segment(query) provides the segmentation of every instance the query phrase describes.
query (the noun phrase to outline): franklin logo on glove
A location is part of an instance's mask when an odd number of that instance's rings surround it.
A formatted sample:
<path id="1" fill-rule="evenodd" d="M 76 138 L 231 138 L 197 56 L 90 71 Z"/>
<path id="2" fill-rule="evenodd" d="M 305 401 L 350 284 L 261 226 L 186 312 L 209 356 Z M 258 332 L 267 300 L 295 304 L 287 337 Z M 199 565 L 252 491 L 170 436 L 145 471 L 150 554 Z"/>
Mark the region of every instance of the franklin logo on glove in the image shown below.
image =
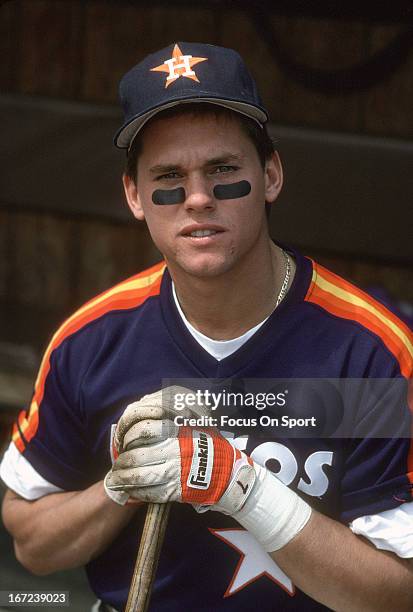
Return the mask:
<path id="1" fill-rule="evenodd" d="M 213 461 L 213 442 L 211 436 L 205 432 L 194 430 L 192 432 L 193 437 L 194 451 L 192 463 L 187 484 L 192 488 L 203 489 L 209 487 L 211 481 Z"/>

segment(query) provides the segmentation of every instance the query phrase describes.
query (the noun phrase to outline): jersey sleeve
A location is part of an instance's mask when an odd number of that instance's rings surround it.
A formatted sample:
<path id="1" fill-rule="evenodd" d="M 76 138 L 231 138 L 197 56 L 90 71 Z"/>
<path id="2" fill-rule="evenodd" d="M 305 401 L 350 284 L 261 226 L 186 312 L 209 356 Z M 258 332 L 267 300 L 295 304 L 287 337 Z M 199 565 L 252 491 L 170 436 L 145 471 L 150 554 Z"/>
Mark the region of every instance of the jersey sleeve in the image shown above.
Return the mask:
<path id="1" fill-rule="evenodd" d="M 0 466 L 0 477 L 7 487 L 25 499 L 31 501 L 38 499 L 48 494 L 61 492 L 64 490 L 49 482 L 39 474 L 18 450 L 12 441 L 4 454 Z"/>
<path id="2" fill-rule="evenodd" d="M 409 403 L 409 387 L 412 381 L 402 376 L 395 365 L 391 368 L 383 366 L 388 357 L 382 352 L 375 357 L 383 362 L 382 372 L 386 374 L 381 378 L 376 378 L 380 368 L 373 368 L 373 378 L 362 380 L 353 388 L 357 390 L 358 398 L 353 397 L 354 421 L 351 438 L 347 441 L 343 477 L 341 482 L 342 504 L 341 521 L 348 523 L 361 516 L 372 515 L 395 508 L 413 500 L 413 456 L 412 433 L 412 413 Z"/>
<path id="3" fill-rule="evenodd" d="M 13 429 L 12 441 L 19 453 L 24 457 L 37 473 L 49 483 L 63 490 L 79 490 L 89 485 L 85 468 L 88 463 L 88 446 L 86 436 L 86 420 L 82 410 L 80 389 L 87 351 L 82 351 L 79 342 L 72 343 L 70 337 L 57 345 L 52 341 L 45 354 L 36 380 L 34 393 L 29 409 L 20 413 Z"/>

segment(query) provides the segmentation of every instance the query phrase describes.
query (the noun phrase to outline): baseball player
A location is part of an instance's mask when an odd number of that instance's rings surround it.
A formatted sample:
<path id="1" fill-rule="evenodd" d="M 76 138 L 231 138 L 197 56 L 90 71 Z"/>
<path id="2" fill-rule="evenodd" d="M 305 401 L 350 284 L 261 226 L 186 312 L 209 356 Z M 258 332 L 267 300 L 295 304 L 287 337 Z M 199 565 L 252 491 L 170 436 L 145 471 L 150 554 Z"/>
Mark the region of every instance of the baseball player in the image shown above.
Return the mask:
<path id="1" fill-rule="evenodd" d="M 57 330 L 43 357 L 30 407 L 18 416 L 0 474 L 8 488 L 3 505 L 4 523 L 13 536 L 17 558 L 36 574 L 85 565 L 91 587 L 100 600 L 99 610 L 124 610 L 147 502 L 173 502 L 150 607 L 157 612 L 192 610 L 214 611 L 406 610 L 413 610 L 413 452 L 408 435 L 383 435 L 382 431 L 411 429 L 407 392 L 396 398 L 386 385 L 380 394 L 353 393 L 352 401 L 342 397 L 322 407 L 322 423 L 352 423 L 353 438 L 316 434 L 288 437 L 274 420 L 244 428 L 246 409 L 232 411 L 226 427 L 199 424 L 207 403 L 189 401 L 188 393 L 164 395 L 165 380 L 229 381 L 237 389 L 247 380 L 340 380 L 379 379 L 404 384 L 412 377 L 413 349 L 410 330 L 385 308 L 356 287 L 295 250 L 270 240 L 266 210 L 276 202 L 283 180 L 281 162 L 264 128 L 268 117 L 255 84 L 238 53 L 206 44 L 178 43 L 150 55 L 124 76 L 119 89 L 126 120 L 114 139 L 117 146 L 127 151 L 127 166 L 123 179 L 127 202 L 135 218 L 146 223 L 164 260 L 87 302 Z M 284 386 L 274 397 L 287 402 Z"/>

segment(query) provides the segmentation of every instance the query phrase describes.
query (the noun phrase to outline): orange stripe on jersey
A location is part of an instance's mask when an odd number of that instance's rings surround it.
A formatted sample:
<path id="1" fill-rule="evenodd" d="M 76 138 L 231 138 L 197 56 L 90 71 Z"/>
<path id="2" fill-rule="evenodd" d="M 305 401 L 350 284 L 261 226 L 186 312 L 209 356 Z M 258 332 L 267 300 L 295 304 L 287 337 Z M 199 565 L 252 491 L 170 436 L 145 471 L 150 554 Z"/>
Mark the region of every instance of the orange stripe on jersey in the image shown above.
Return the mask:
<path id="1" fill-rule="evenodd" d="M 306 296 L 306 301 L 320 305 L 327 311 L 340 317 L 357 322 L 377 335 L 398 361 L 403 376 L 410 378 L 413 373 L 413 342 L 412 333 L 404 323 L 400 321 L 389 310 L 362 291 L 343 279 L 313 262 L 313 275 L 311 284 Z"/>
<path id="2" fill-rule="evenodd" d="M 407 344 L 410 348 L 410 352 L 413 357 L 413 343 L 411 331 L 408 326 L 382 304 L 366 293 L 346 280 L 341 278 L 327 269 L 318 266 L 318 276 L 322 277 L 331 283 L 335 283 L 341 285 L 343 289 L 358 297 L 364 302 L 371 307 L 373 311 L 382 315 L 394 330 Z"/>
<path id="3" fill-rule="evenodd" d="M 19 451 L 22 452 L 25 448 L 25 444 L 22 438 L 21 437 L 19 430 L 16 424 L 13 425 L 12 434 L 12 440 L 16 446 Z"/>
<path id="4" fill-rule="evenodd" d="M 333 314 L 339 317 L 356 321 L 380 337 L 392 354 L 397 355 L 399 351 L 399 348 L 395 341 L 393 336 L 384 329 L 367 313 L 361 307 L 355 306 L 349 311 L 341 300 L 335 300 L 330 297 L 328 293 L 318 290 L 318 294 L 317 303 Z M 399 359 L 401 370 L 408 370 L 409 364 L 404 354 L 400 354 Z"/>
<path id="5" fill-rule="evenodd" d="M 59 347 L 66 338 L 80 330 L 84 326 L 111 311 L 118 310 L 124 310 L 138 306 L 151 296 L 158 295 L 163 274 L 166 264 L 162 262 L 120 283 L 89 301 L 64 322 L 54 335 L 43 357 L 35 385 L 35 390 L 28 414 L 24 410 L 19 414 L 18 421 L 20 429 L 26 441 L 30 441 L 37 431 L 40 405 L 43 398 L 45 384 L 50 368 L 50 360 L 52 352 Z M 12 440 L 20 451 L 24 450 L 25 444 L 17 427 L 13 430 Z"/>
<path id="6" fill-rule="evenodd" d="M 132 292 L 129 294 L 123 293 L 118 296 L 112 296 L 104 301 L 100 302 L 98 306 L 82 313 L 79 317 L 74 320 L 68 320 L 63 332 L 64 338 L 74 333 L 89 323 L 97 319 L 102 315 L 110 311 L 123 310 L 135 307 L 152 295 L 157 295 L 159 287 L 155 286 L 150 290 Z M 56 337 L 56 342 L 60 342 L 60 337 Z"/>

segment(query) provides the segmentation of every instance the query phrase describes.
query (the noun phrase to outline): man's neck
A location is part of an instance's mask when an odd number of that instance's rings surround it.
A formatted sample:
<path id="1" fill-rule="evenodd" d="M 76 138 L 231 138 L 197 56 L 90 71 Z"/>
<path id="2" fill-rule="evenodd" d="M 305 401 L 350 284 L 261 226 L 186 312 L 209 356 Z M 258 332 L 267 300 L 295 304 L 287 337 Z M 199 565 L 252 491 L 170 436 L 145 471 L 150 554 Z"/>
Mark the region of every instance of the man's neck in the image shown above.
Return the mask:
<path id="1" fill-rule="evenodd" d="M 170 270 L 174 281 L 178 300 L 187 319 L 194 327 L 205 335 L 216 340 L 228 340 L 238 337 L 259 323 L 271 314 L 275 307 L 278 295 L 285 277 L 286 267 L 285 256 L 280 248 L 269 241 L 258 258 L 248 258 L 248 264 L 241 265 L 225 274 L 218 277 L 196 277 Z M 294 274 L 295 267 L 293 261 L 289 286 Z"/>

